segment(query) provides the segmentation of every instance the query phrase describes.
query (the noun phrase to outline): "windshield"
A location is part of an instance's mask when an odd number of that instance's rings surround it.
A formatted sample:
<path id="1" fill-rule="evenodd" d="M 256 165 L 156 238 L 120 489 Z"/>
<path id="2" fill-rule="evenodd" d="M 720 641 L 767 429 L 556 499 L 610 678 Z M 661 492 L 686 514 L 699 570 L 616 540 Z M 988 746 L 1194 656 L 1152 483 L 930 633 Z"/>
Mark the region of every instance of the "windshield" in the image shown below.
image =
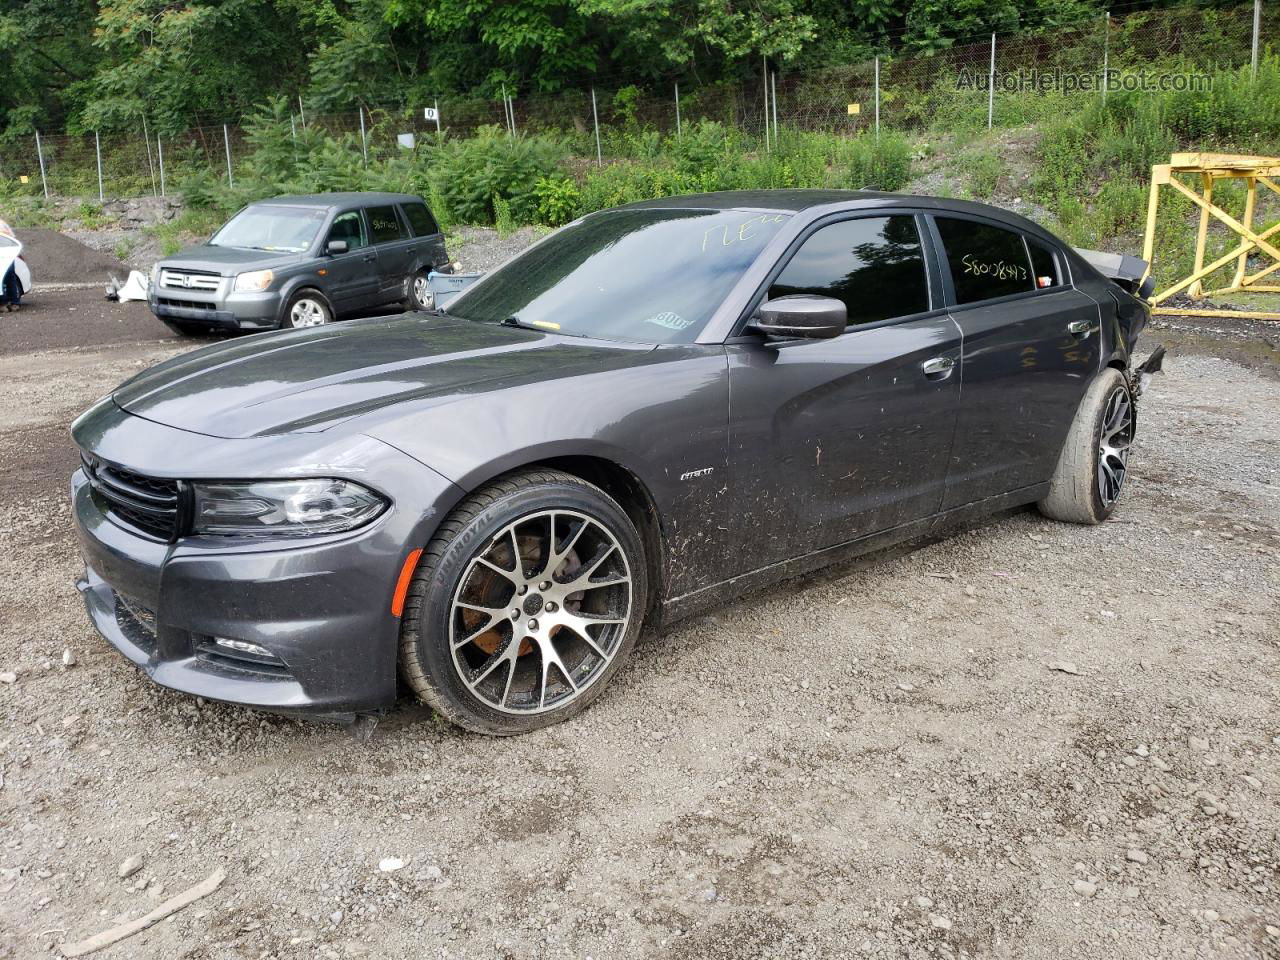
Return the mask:
<path id="1" fill-rule="evenodd" d="M 223 226 L 209 241 L 209 245 L 294 253 L 309 249 L 326 215 L 325 209 L 287 206 L 253 205 L 242 210 Z"/>
<path id="2" fill-rule="evenodd" d="M 692 342 L 735 283 L 790 216 L 776 213 L 662 209 L 623 209 L 592 215 L 559 231 L 462 294 L 447 307 L 449 314 L 482 322 L 510 322 L 580 336 L 646 342 Z"/>

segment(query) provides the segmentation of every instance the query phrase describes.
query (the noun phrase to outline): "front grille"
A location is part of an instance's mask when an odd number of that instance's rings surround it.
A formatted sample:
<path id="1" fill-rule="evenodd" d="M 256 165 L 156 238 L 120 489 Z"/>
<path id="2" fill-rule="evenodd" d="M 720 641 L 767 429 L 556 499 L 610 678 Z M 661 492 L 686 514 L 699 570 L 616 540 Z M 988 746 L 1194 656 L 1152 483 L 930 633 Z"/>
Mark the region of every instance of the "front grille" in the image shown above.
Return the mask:
<path id="1" fill-rule="evenodd" d="M 181 490 L 178 481 L 144 476 L 87 455 L 82 455 L 84 471 L 91 484 L 95 498 L 106 511 L 129 526 L 158 539 L 171 541 L 177 533 Z"/>
<path id="2" fill-rule="evenodd" d="M 221 278 L 218 274 L 195 271 L 182 271 L 167 269 L 162 269 L 160 275 L 160 286 L 165 288 L 201 290 L 218 290 Z"/>
<path id="3" fill-rule="evenodd" d="M 216 310 L 216 304 L 212 302 L 199 301 L 161 297 L 157 297 L 157 303 L 161 305 L 178 308 L 192 309 L 212 311 Z"/>

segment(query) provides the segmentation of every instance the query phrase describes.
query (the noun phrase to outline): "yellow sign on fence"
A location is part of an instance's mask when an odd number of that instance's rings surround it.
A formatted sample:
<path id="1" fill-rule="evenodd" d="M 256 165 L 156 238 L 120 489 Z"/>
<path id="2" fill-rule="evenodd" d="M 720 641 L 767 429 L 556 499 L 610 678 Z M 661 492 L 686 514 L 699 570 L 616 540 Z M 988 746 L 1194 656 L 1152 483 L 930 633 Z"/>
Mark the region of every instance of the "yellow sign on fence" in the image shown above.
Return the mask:
<path id="1" fill-rule="evenodd" d="M 848 115 L 856 115 L 860 114 L 860 103 L 848 103 Z"/>

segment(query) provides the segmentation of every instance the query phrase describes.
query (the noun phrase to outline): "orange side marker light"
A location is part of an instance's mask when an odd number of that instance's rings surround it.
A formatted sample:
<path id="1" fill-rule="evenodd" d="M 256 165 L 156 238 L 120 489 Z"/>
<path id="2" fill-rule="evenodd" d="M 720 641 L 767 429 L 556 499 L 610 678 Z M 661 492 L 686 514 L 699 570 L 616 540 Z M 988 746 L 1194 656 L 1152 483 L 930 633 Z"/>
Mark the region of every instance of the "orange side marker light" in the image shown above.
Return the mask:
<path id="1" fill-rule="evenodd" d="M 398 618 L 402 616 L 405 598 L 414 572 L 422 551 L 421 549 L 415 549 L 407 557 L 400 573 L 396 586 L 391 605 L 391 612 L 394 617 Z"/>

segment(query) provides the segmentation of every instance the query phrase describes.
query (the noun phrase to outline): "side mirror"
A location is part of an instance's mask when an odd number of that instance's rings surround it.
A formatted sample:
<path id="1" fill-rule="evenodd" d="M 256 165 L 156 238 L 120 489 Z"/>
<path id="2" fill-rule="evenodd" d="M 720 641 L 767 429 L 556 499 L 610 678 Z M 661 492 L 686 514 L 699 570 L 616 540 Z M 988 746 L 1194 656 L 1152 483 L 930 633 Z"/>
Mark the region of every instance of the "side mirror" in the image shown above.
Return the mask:
<path id="1" fill-rule="evenodd" d="M 844 302 L 833 298 L 810 295 L 792 295 L 764 302 L 758 309 L 758 317 L 750 326 L 769 337 L 815 339 L 834 338 L 844 333 L 847 325 L 847 308 Z"/>
<path id="2" fill-rule="evenodd" d="M 341 254 L 348 252 L 348 243 L 344 240 L 330 240 L 327 244 L 326 249 L 326 253 L 331 256 Z"/>

